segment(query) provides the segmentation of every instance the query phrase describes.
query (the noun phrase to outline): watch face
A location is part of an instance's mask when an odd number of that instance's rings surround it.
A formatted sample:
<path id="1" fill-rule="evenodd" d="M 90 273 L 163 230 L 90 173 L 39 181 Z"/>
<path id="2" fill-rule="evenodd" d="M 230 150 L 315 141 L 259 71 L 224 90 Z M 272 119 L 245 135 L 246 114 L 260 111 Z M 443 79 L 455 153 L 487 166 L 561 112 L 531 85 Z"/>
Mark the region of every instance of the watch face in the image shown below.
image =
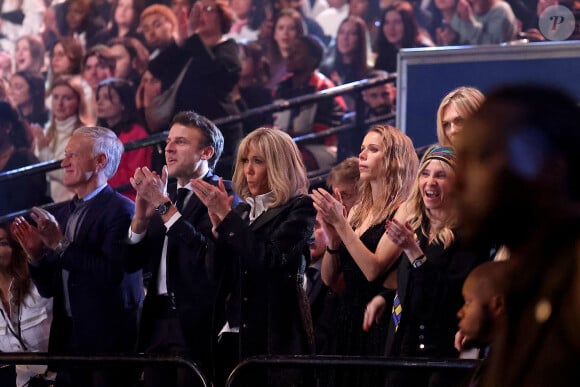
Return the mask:
<path id="1" fill-rule="evenodd" d="M 163 203 L 159 205 L 155 208 L 155 211 L 160 215 L 164 215 L 168 210 L 171 203 L 172 202 L 166 202 L 168 203 Z"/>

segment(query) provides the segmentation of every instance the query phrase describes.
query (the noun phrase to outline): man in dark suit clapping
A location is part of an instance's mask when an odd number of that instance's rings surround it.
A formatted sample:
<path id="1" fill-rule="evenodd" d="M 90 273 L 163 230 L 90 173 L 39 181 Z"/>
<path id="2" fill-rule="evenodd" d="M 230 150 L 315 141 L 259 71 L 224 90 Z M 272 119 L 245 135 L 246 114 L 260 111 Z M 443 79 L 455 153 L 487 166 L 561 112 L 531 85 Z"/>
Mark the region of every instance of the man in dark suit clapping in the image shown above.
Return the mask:
<path id="1" fill-rule="evenodd" d="M 206 268 L 206 237 L 211 234 L 211 224 L 207 209 L 191 190 L 191 179 L 201 179 L 217 186 L 220 179 L 212 171 L 223 150 L 224 140 L 221 132 L 210 120 L 193 112 L 180 112 L 175 116 L 171 125 L 165 150 L 166 164 L 161 177 L 144 167 L 137 169 L 131 182 L 137 193 L 135 214 L 129 232 L 129 247 L 131 259 L 127 268 L 130 272 L 142 268 L 151 275 L 143 311 L 140 339 L 140 349 L 150 353 L 182 356 L 193 360 L 202 366 L 204 372 L 209 373 L 211 339 L 215 336 L 211 331 L 211 321 L 216 288 L 209 280 Z M 192 385 L 191 372 L 180 372 L 145 370 L 145 386 L 173 386 Z M 177 187 L 170 185 L 168 194 L 166 187 L 168 177 L 177 179 Z M 227 189 L 232 192 L 226 181 Z"/>

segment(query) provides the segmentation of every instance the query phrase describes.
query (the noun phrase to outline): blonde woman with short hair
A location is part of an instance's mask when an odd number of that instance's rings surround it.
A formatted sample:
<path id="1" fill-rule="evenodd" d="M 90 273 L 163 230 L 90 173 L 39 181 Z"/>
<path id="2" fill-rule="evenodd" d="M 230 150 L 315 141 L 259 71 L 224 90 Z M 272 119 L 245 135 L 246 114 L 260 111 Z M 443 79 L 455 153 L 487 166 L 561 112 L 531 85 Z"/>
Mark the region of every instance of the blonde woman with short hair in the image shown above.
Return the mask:
<path id="1" fill-rule="evenodd" d="M 448 93 L 442 100 L 437 112 L 437 133 L 438 143 L 444 146 L 454 146 L 455 137 L 463 128 L 463 124 L 479 107 L 485 99 L 484 95 L 478 89 L 471 87 L 459 87 Z"/>
<path id="2" fill-rule="evenodd" d="M 223 183 L 217 187 L 198 179 L 192 180 L 193 191 L 207 207 L 213 226 L 215 240 L 210 242 L 210 272 L 219 282 L 217 309 L 219 315 L 217 331 L 221 331 L 222 343 L 234 343 L 218 345 L 218 368 L 224 378 L 239 361 L 251 355 L 284 355 L 312 353 L 313 338 L 308 303 L 301 283 L 306 265 L 315 216 L 311 198 L 307 195 L 308 183 L 306 171 L 297 146 L 288 134 L 276 129 L 260 128 L 247 135 L 242 141 L 238 149 L 233 178 L 234 190 L 244 202 L 230 211 L 231 198 L 227 196 Z M 268 380 L 254 381 L 254 385 L 283 386 L 296 384 L 304 376 L 282 371 L 268 371 Z"/>

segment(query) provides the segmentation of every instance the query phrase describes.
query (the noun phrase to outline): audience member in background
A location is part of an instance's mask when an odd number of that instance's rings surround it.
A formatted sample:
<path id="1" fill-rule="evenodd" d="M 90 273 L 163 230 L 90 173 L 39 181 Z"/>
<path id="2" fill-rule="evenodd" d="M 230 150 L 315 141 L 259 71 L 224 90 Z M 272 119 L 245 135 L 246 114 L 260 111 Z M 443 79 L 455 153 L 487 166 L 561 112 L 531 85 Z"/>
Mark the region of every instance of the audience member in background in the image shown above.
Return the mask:
<path id="1" fill-rule="evenodd" d="M 80 41 L 83 47 L 88 48 L 92 46 L 94 37 L 106 26 L 107 21 L 98 12 L 99 3 L 109 3 L 102 1 L 78 0 L 65 0 L 63 3 L 54 5 L 57 30 L 50 31 L 59 39 L 62 37 L 75 37 Z"/>
<path id="2" fill-rule="evenodd" d="M 129 274 L 124 273 L 124 262 L 126 258 L 124 242 L 134 209 L 134 203 L 117 193 L 107 185 L 107 179 L 114 175 L 124 148 L 114 133 L 108 129 L 99 127 L 81 127 L 72 135 L 66 147 L 66 156 L 62 162 L 65 173 L 64 184 L 75 192 L 75 201 L 53 208 L 54 214 L 37 207 L 33 208 L 31 215 L 37 227 L 32 226 L 22 217 L 15 218 L 11 228 L 27 255 L 32 279 L 43 297 L 54 297 L 54 310 L 49 349 L 51 353 L 74 355 L 115 354 L 133 351 L 136 342 L 137 318 L 143 299 L 142 277 L 140 272 Z M 126 368 L 81 368 L 69 364 L 59 367 L 55 384 L 65 387 L 129 386 Z"/>
<path id="3" fill-rule="evenodd" d="M 320 71 L 332 80 L 336 86 L 343 84 L 359 80 L 364 78 L 368 70 L 367 59 L 367 49 L 368 31 L 364 22 L 360 17 L 350 15 L 340 23 L 332 56 L 322 64 Z M 351 108 L 352 111 L 354 107 L 354 102 L 350 101 Z"/>
<path id="4" fill-rule="evenodd" d="M 2 317 L 0 321 L 0 352 L 47 352 L 52 315 L 52 298 L 42 298 L 30 278 L 26 255 L 9 228 L 8 224 L 0 223 L 0 313 Z M 17 386 L 24 387 L 31 377 L 46 370 L 46 366 L 40 365 L 17 365 L 15 366 L 5 366 L 0 369 L 0 385 L 7 387 Z"/>
<path id="5" fill-rule="evenodd" d="M 62 75 L 80 75 L 83 56 L 83 48 L 77 39 L 71 38 L 63 38 L 55 43 L 50 53 L 50 60 L 48 85 L 50 89 L 53 80 Z M 87 90 L 91 90 L 88 86 Z"/>
<path id="6" fill-rule="evenodd" d="M 328 8 L 317 15 L 315 19 L 321 27 L 326 35 L 332 38 L 336 38 L 339 27 L 349 15 L 349 6 L 347 0 L 330 0 Z M 309 0 L 304 1 L 309 3 Z"/>
<path id="7" fill-rule="evenodd" d="M 51 97 L 52 113 L 50 121 L 44 131 L 38 126 L 34 127 L 35 145 L 35 153 L 41 161 L 58 160 L 64 158 L 66 144 L 75 130 L 85 124 L 92 123 L 91 117 L 87 115 L 88 105 L 79 77 L 69 76 L 62 76 L 55 80 L 49 92 Z M 71 199 L 74 194 L 63 184 L 64 170 L 56 170 L 48 173 L 48 178 L 50 186 L 50 194 L 55 203 Z"/>
<path id="8" fill-rule="evenodd" d="M 460 166 L 457 185 L 463 235 L 475 244 L 497 243 L 506 245 L 510 253 L 510 261 L 518 275 L 511 275 L 506 300 L 506 327 L 500 331 L 493 342 L 488 367 L 482 378 L 482 386 L 574 386 L 578 379 L 578 359 L 580 355 L 580 302 L 579 219 L 580 185 L 578 180 L 580 163 L 580 115 L 576 99 L 546 86 L 516 85 L 503 88 L 490 93 L 478 111 L 467 121 L 458 146 Z"/>
<path id="9" fill-rule="evenodd" d="M 235 20 L 226 36 L 235 40 L 239 43 L 245 43 L 257 40 L 261 23 L 265 20 L 266 0 L 231 0 L 230 3 L 231 8 L 235 15 Z"/>
<path id="10" fill-rule="evenodd" d="M 304 13 L 304 5 L 308 0 L 275 0 L 275 7 L 278 7 L 279 10 L 288 9 L 294 9 L 300 13 L 304 27 L 304 30 L 307 35 L 317 38 L 325 46 L 329 43 L 330 39 L 329 37 L 325 36 L 324 32 L 320 26 L 315 19 L 309 16 Z"/>
<path id="11" fill-rule="evenodd" d="M 381 25 L 381 29 L 376 42 L 377 56 L 375 64 L 375 68 L 389 72 L 397 72 L 397 54 L 401 48 L 406 48 L 425 47 L 427 44 L 421 35 L 413 9 L 412 5 L 405 1 L 398 1 L 389 6 L 382 12 Z"/>
<path id="12" fill-rule="evenodd" d="M 469 272 L 478 264 L 488 258 L 489 250 L 477 254 L 467 249 L 456 236 L 457 216 L 454 211 L 453 194 L 455 174 L 456 156 L 452 148 L 437 146 L 430 147 L 422 158 L 411 196 L 401 211 L 404 216 L 402 220 L 394 219 L 386 223 L 386 237 L 404 251 L 397 273 L 397 288 L 393 304 L 385 355 L 404 358 L 429 357 L 434 359 L 456 357 L 458 353 L 454 346 L 454 337 L 457 330 L 457 312 L 462 305 L 461 287 Z M 389 371 L 388 386 L 449 386 L 456 382 L 454 374 L 443 371 Z M 387 305 L 387 313 L 391 311 L 390 305 L 391 299 L 387 300 L 379 295 L 368 305 L 369 321 L 377 321 L 372 316 L 378 303 Z"/>
<path id="13" fill-rule="evenodd" d="M 304 254 L 308 254 L 309 239 L 312 235 L 315 213 L 311 199 L 307 196 L 308 186 L 306 171 L 296 144 L 286 133 L 276 129 L 260 128 L 247 135 L 241 143 L 238 151 L 233 178 L 234 190 L 244 202 L 230 211 L 231 200 L 222 183 L 217 187 L 197 179 L 192 181 L 194 192 L 208 209 L 216 240 L 212 247 L 214 252 L 210 270 L 219 280 L 218 300 L 216 304 L 216 331 L 221 333 L 216 360 L 223 373 L 217 375 L 225 378 L 236 364 L 251 355 L 288 355 L 313 353 L 314 341 L 307 297 L 302 286 L 302 278 L 306 263 Z M 300 371 L 269 369 L 266 380 L 254 381 L 253 386 L 290 386 L 309 385 Z"/>
<path id="14" fill-rule="evenodd" d="M 286 61 L 288 57 L 291 46 L 296 42 L 298 38 L 304 36 L 305 34 L 300 13 L 292 9 L 282 9 L 275 20 L 271 29 L 263 28 L 260 34 L 260 41 L 265 50 L 270 72 L 268 87 L 273 90 L 277 88 L 279 83 L 285 78 L 287 74 Z M 268 25 L 268 22 L 263 25 Z"/>
<path id="15" fill-rule="evenodd" d="M 128 82 L 117 78 L 109 78 L 100 83 L 96 91 L 97 113 L 97 125 L 104 126 L 113 130 L 123 144 L 148 137 L 147 131 L 137 123 L 137 111 L 135 105 L 134 90 Z M 109 179 L 109 185 L 114 188 L 129 184 L 129 178 L 133 176 L 135 170 L 139 167 L 151 167 L 152 157 L 152 147 L 146 147 L 124 152 L 115 175 Z M 135 191 L 128 187 L 120 192 L 135 201 Z"/>
<path id="16" fill-rule="evenodd" d="M 150 276 L 141 322 L 139 349 L 147 353 L 182 356 L 195 361 L 208 376 L 211 369 L 210 345 L 215 338 L 211 326 L 216 286 L 209 280 L 206 263 L 207 238 L 211 236 L 212 225 L 206 208 L 192 192 L 192 179 L 200 179 L 216 186 L 221 179 L 212 172 L 222 152 L 224 139 L 218 128 L 208 119 L 193 112 L 180 112 L 173 120 L 169 133 L 165 150 L 166 164 L 160 177 L 145 167 L 136 169 L 130 182 L 137 192 L 136 209 L 129 231 L 129 260 L 127 266 L 129 272 L 143 268 Z M 188 369 L 180 369 L 177 373 L 173 369 L 163 370 L 156 366 L 145 370 L 145 386 L 194 386 L 192 374 Z M 166 189 L 167 178 L 175 178 L 178 185 L 172 184 Z"/>
<path id="17" fill-rule="evenodd" d="M 437 112 L 437 137 L 438 143 L 444 146 L 457 146 L 456 136 L 462 132 L 465 122 L 470 116 L 474 114 L 484 101 L 485 97 L 478 89 L 471 87 L 460 87 L 451 91 L 442 99 Z"/>
<path id="18" fill-rule="evenodd" d="M 396 128 L 388 126 L 374 126 L 363 139 L 359 156 L 360 181 L 359 186 L 359 200 L 347 215 L 344 205 L 330 193 L 322 189 L 313 191 L 314 205 L 317 210 L 328 239 L 327 249 L 322 262 L 322 279 L 328 286 L 339 294 L 339 304 L 336 323 L 337 327 L 335 350 L 337 355 L 348 355 L 375 356 L 383 354 L 388 324 L 363 327 L 365 308 L 368 302 L 381 290 L 386 279 L 390 280 L 390 289 L 394 289 L 396 285 L 393 276 L 396 272 L 398 258 L 401 254 L 401 248 L 390 240 L 384 232 L 385 221 L 392 219 L 399 208 L 406 200 L 411 190 L 418 163 L 411 140 Z M 345 370 L 337 372 L 335 386 L 366 386 L 381 385 L 384 379 L 380 372 L 363 373 Z"/>
<path id="19" fill-rule="evenodd" d="M 436 46 L 447 46 L 459 44 L 459 36 L 455 30 L 451 26 L 452 19 L 456 12 L 457 2 L 459 0 L 434 0 L 433 3 L 441 16 L 439 26 L 435 27 L 434 35 Z"/>
<path id="20" fill-rule="evenodd" d="M 323 55 L 323 48 L 316 38 L 308 36 L 301 36 L 290 48 L 287 65 L 291 75 L 279 85 L 275 97 L 279 99 L 287 99 L 313 93 L 334 87 L 333 83 L 317 70 Z M 276 126 L 294 136 L 314 132 L 321 132 L 333 127 L 340 125 L 346 106 L 341 96 L 325 99 L 310 105 L 305 105 L 277 113 L 275 121 Z M 336 138 L 331 136 L 300 147 L 303 154 L 305 164 L 308 170 L 314 170 L 328 167 L 336 162 L 336 150 L 329 147 L 335 145 Z"/>
<path id="21" fill-rule="evenodd" d="M 201 0 L 194 4 L 187 20 L 186 31 L 181 30 L 183 45 L 179 47 L 174 41 L 149 62 L 149 71 L 157 78 L 161 80 L 163 93 L 172 85 L 177 88 L 173 112 L 193 110 L 209 119 L 213 119 L 238 114 L 239 112 L 230 94 L 239 79 L 241 67 L 239 59 L 239 49 L 235 40 L 223 37 L 229 30 L 234 17 L 226 0 Z M 220 127 L 225 139 L 224 156 L 233 156 L 243 134 L 241 122 Z M 184 74 L 179 85 L 174 85 L 180 74 Z"/>
<path id="22" fill-rule="evenodd" d="M 169 122 L 174 116 L 174 106 L 167 106 L 163 103 L 169 98 L 161 95 L 162 91 L 169 89 L 176 78 L 163 82 L 149 70 L 143 73 L 136 95 L 136 105 L 146 129 L 151 133 L 168 129 Z M 151 58 L 156 58 L 170 46 L 175 45 L 178 25 L 177 18 L 171 8 L 161 4 L 154 4 L 147 7 L 140 15 L 140 28 L 143 33 L 147 45 L 151 51 Z M 162 146 L 157 146 L 158 151 L 154 153 L 156 167 L 164 164 L 164 156 Z M 176 70 L 172 66 L 173 78 L 181 74 L 181 68 Z M 184 61 L 179 61 L 180 66 L 184 66 Z"/>
<path id="23" fill-rule="evenodd" d="M 507 2 L 499 0 L 473 0 L 471 3 L 466 0 L 458 0 L 457 5 L 456 12 L 451 21 L 451 27 L 458 33 L 460 44 L 497 44 L 510 41 L 515 39 L 517 30 L 515 17 L 511 8 Z"/>
<path id="24" fill-rule="evenodd" d="M 15 51 L 14 55 L 15 69 L 17 71 L 27 71 L 40 76 L 45 70 L 45 46 L 41 39 L 35 35 L 26 35 L 16 39 Z"/>
<path id="25" fill-rule="evenodd" d="M 140 18 L 139 27 L 142 31 L 147 45 L 152 52 L 152 57 L 154 57 L 161 51 L 171 44 L 177 37 L 177 18 L 170 8 L 161 4 L 154 4 L 149 6 L 141 13 Z"/>
<path id="26" fill-rule="evenodd" d="M 108 42 L 110 55 L 115 59 L 115 77 L 128 80 L 136 90 L 143 74 L 147 69 L 149 58 L 149 52 L 145 47 L 138 39 L 130 37 L 116 38 Z"/>
<path id="27" fill-rule="evenodd" d="M 90 87 L 92 91 L 92 96 L 95 97 L 97 88 L 101 81 L 114 76 L 115 66 L 115 59 L 110 52 L 107 46 L 100 45 L 89 48 L 82 59 L 82 77 Z"/>
<path id="28" fill-rule="evenodd" d="M 380 18 L 381 14 L 379 5 L 379 1 L 361 0 L 349 0 L 349 14 L 359 17 L 365 21 L 370 36 L 371 42 L 375 42 L 377 38 L 380 31 L 377 27 L 381 19 Z"/>
<path id="29" fill-rule="evenodd" d="M 148 114 L 144 113 L 153 105 L 153 100 L 161 94 L 161 81 L 154 77 L 147 69 L 143 74 L 136 92 L 135 98 L 137 110 L 142 122 L 143 122 L 145 127 L 149 132 L 154 132 L 160 129 L 156 127 L 152 129 L 147 121 Z"/>
<path id="30" fill-rule="evenodd" d="M 0 25 L 0 44 L 2 48 L 10 52 L 14 52 L 14 43 L 20 36 L 35 34 L 39 33 L 42 27 L 42 21 L 46 6 L 44 0 L 3 0 L 0 5 L 0 11 L 2 18 Z"/>
<path id="31" fill-rule="evenodd" d="M 132 38 L 143 40 L 143 36 L 137 31 L 139 24 L 139 18 L 141 13 L 145 7 L 145 0 L 115 0 L 113 3 L 112 19 L 109 27 L 100 31 L 87 45 L 89 47 L 99 44 L 107 44 L 111 39 Z"/>
<path id="32" fill-rule="evenodd" d="M 347 214 L 348 214 L 353 206 L 358 202 L 359 196 L 359 180 L 360 176 L 359 167 L 359 159 L 356 157 L 349 157 L 332 168 L 327 178 L 326 183 L 328 187 L 333 194 L 345 207 Z"/>
<path id="33" fill-rule="evenodd" d="M 18 111 L 21 117 L 25 120 L 27 124 L 36 124 L 43 127 L 48 120 L 49 115 L 45 105 L 44 80 L 40 74 L 27 71 L 18 71 L 11 76 L 10 81 L 10 99 L 12 104 Z"/>
<path id="34" fill-rule="evenodd" d="M 267 62 L 258 43 L 239 43 L 241 68 L 240 79 L 232 93 L 232 97 L 240 112 L 266 105 L 273 103 L 272 93 L 266 86 L 269 74 Z M 244 131 L 246 134 L 259 127 L 272 125 L 273 121 L 272 113 L 266 113 L 243 120 Z"/>
<path id="35" fill-rule="evenodd" d="M 37 163 L 39 162 L 30 149 L 30 143 L 27 137 L 26 130 L 17 113 L 7 101 L 0 101 L 0 173 Z M 0 216 L 50 202 L 50 199 L 46 196 L 47 190 L 47 183 L 44 173 L 38 173 L 17 178 L 13 180 L 5 181 L 0 184 Z"/>
<path id="36" fill-rule="evenodd" d="M 394 112 L 394 104 L 396 96 L 396 90 L 393 82 L 388 82 L 384 84 L 363 90 L 361 94 L 366 106 L 365 114 L 365 118 L 373 118 L 383 116 Z M 367 73 L 367 78 L 371 79 L 378 78 L 388 78 L 388 73 L 382 70 L 372 70 Z M 390 125 L 394 118 L 394 117 L 388 122 Z"/>

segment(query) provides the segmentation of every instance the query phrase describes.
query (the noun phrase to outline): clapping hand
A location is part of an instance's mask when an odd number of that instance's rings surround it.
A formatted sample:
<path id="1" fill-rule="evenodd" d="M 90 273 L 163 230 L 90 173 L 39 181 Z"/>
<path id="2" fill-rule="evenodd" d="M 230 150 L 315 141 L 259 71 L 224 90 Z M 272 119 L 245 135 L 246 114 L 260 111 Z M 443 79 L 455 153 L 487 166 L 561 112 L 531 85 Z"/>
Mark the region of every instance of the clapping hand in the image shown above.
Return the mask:
<path id="1" fill-rule="evenodd" d="M 166 201 L 167 195 L 167 185 L 168 175 L 167 166 L 164 166 L 162 170 L 162 176 L 160 177 L 155 171 L 151 171 L 146 167 L 136 169 L 134 175 L 130 178 L 130 182 L 137 194 L 135 202 L 135 216 L 138 218 L 143 220 L 151 218 L 155 213 L 155 206 L 162 202 Z"/>
<path id="2" fill-rule="evenodd" d="M 217 187 L 204 181 L 201 179 L 192 179 L 191 183 L 194 193 L 207 208 L 214 230 L 227 215 L 230 211 L 234 197 L 228 194 L 222 179 L 220 177 Z"/>
<path id="3" fill-rule="evenodd" d="M 347 215 L 345 206 L 341 202 L 339 193 L 335 192 L 336 197 L 332 195 L 327 191 L 321 188 L 313 190 L 311 197 L 314 202 L 314 206 L 325 222 L 331 225 L 335 226 L 346 220 Z"/>
<path id="4" fill-rule="evenodd" d="M 414 233 L 409 223 L 402 224 L 395 219 L 386 221 L 386 233 L 388 237 L 391 241 L 402 249 L 406 252 L 417 245 L 417 243 L 415 240 Z"/>

